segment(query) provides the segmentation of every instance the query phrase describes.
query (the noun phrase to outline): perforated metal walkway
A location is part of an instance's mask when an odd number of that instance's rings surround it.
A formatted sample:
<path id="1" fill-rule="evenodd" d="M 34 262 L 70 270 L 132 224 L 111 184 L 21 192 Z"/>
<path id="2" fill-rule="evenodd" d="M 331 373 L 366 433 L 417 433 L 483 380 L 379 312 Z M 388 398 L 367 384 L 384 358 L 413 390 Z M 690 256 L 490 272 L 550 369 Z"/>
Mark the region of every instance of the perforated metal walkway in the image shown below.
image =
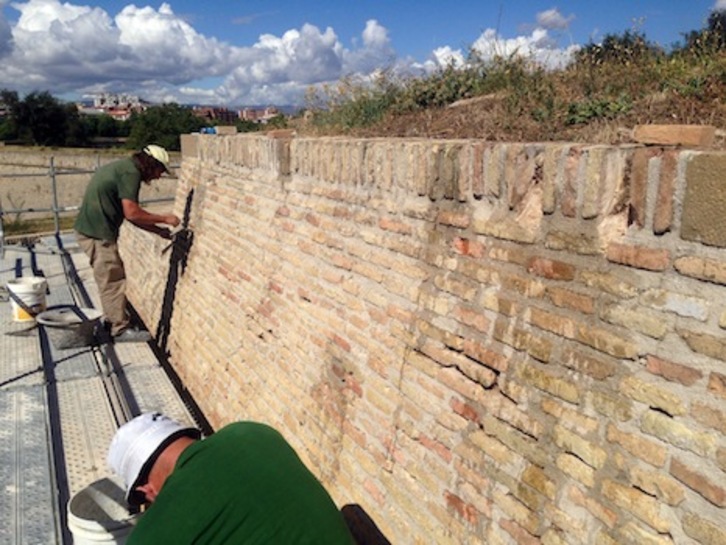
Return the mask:
<path id="1" fill-rule="evenodd" d="M 11 302 L 0 302 L 0 543 L 29 545 L 70 544 L 72 540 L 66 521 L 66 504 L 74 494 L 92 482 L 108 475 L 105 451 L 118 425 L 141 412 L 159 410 L 183 422 L 194 424 L 193 411 L 182 397 L 149 343 L 101 344 L 90 347 L 58 350 L 49 339 L 43 327 L 13 321 Z M 99 308 L 97 290 L 86 258 L 71 235 L 47 238 L 31 246 L 6 246 L 0 264 L 0 285 L 3 289 L 10 279 L 21 276 L 44 276 L 48 283 L 47 306 L 66 304 Z"/>

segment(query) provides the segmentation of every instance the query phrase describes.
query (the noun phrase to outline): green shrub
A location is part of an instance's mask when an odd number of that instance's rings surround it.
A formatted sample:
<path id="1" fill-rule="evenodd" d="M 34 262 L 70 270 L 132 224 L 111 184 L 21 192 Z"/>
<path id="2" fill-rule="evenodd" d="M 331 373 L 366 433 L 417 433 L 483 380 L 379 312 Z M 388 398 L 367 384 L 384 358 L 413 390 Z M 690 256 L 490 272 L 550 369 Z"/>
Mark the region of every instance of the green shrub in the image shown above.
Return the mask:
<path id="1" fill-rule="evenodd" d="M 478 59 L 471 57 L 464 67 L 457 67 L 452 63 L 430 75 L 422 78 L 412 78 L 404 82 L 401 88 L 394 92 L 390 93 L 394 99 L 392 105 L 393 109 L 398 112 L 414 111 L 421 109 L 442 107 L 462 99 L 470 98 L 483 93 L 483 82 L 486 78 L 486 66 Z"/>
<path id="2" fill-rule="evenodd" d="M 325 86 L 320 89 L 310 89 L 306 97 L 309 111 L 314 112 L 313 122 L 316 126 L 330 126 L 345 130 L 352 128 L 369 126 L 379 121 L 389 109 L 394 100 L 393 95 L 398 91 L 398 87 L 390 83 L 386 73 L 381 73 L 373 84 L 349 78 L 344 78 L 334 86 Z"/>
<path id="3" fill-rule="evenodd" d="M 570 104 L 568 109 L 567 124 L 571 125 L 587 123 L 594 120 L 609 120 L 614 119 L 620 115 L 626 113 L 632 109 L 632 101 L 627 97 L 623 96 L 615 100 L 600 99 L 574 103 Z"/>
<path id="4" fill-rule="evenodd" d="M 620 34 L 607 34 L 601 43 L 597 44 L 591 42 L 575 54 L 575 62 L 584 64 L 599 65 L 607 63 L 615 63 L 628 66 L 659 57 L 663 54 L 662 49 L 648 41 L 641 32 L 628 30 Z"/>
<path id="5" fill-rule="evenodd" d="M 686 44 L 673 46 L 670 51 L 648 41 L 643 33 L 635 31 L 607 35 L 600 44 L 591 43 L 582 48 L 566 68 L 549 70 L 520 55 L 500 56 L 486 61 L 472 52 L 462 65 L 450 64 L 424 77 L 393 78 L 389 72 L 384 72 L 374 81 L 347 78 L 336 85 L 316 90 L 310 94 L 309 109 L 313 114 L 314 126 L 330 133 L 368 127 L 366 134 L 375 134 L 376 123 L 383 122 L 399 134 L 453 134 L 452 123 L 436 124 L 432 122 L 436 111 L 446 114 L 445 107 L 464 99 L 487 97 L 483 101 L 473 102 L 470 111 L 487 123 L 487 127 L 464 132 L 485 137 L 557 139 L 572 136 L 570 128 L 592 126 L 596 131 L 606 123 L 706 123 L 726 125 L 726 106 L 722 100 L 726 90 L 726 12 L 710 18 L 708 28 L 686 35 Z M 416 115 L 425 111 L 427 115 L 419 117 L 423 128 L 412 131 L 409 123 L 415 121 Z M 455 118 L 457 128 L 463 128 L 467 121 L 464 115 Z M 477 108 L 490 111 L 488 115 L 478 112 Z"/>

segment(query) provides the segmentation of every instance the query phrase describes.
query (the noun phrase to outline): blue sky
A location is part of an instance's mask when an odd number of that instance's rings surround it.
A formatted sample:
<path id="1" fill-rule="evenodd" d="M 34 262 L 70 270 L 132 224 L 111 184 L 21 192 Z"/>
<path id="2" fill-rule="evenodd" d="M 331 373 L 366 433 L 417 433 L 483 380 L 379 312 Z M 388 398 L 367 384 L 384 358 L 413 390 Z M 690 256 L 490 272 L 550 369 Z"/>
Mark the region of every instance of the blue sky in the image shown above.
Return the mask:
<path id="1" fill-rule="evenodd" d="M 121 0 L 84 2 L 79 0 L 0 0 L 0 86 L 23 94 L 37 89 L 70 99 L 101 92 L 131 93 L 154 102 L 204 103 L 231 106 L 275 104 L 303 104 L 307 88 L 333 83 L 348 75 L 365 82 L 383 68 L 402 74 L 425 74 L 448 62 L 461 62 L 469 47 L 474 47 L 485 56 L 516 51 L 548 66 L 562 66 L 581 45 L 600 41 L 606 34 L 634 30 L 645 33 L 648 39 L 665 47 L 681 40 L 683 33 L 702 28 L 712 9 L 726 9 L 726 0 L 611 0 L 604 2 L 577 0 L 438 1 L 422 0 L 329 1 L 187 0 L 136 4 Z"/>

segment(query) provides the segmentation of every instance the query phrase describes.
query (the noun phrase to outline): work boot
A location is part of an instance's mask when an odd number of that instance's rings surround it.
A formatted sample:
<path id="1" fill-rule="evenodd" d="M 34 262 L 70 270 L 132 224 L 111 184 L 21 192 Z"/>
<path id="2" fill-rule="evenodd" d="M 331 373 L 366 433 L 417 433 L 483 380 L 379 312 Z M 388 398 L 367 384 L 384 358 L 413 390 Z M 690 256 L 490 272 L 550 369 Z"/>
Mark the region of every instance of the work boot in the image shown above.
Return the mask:
<path id="1" fill-rule="evenodd" d="M 150 333 L 147 331 L 139 329 L 135 327 L 129 327 L 113 337 L 113 341 L 116 343 L 123 342 L 149 342 L 152 338 Z"/>

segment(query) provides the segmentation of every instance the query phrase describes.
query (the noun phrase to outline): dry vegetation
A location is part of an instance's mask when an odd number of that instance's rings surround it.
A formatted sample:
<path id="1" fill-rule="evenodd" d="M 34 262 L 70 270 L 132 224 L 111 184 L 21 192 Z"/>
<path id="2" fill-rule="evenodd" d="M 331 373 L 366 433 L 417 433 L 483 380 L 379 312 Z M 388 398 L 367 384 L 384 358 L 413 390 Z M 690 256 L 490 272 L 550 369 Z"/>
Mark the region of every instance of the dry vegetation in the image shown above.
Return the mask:
<path id="1" fill-rule="evenodd" d="M 560 141 L 611 144 L 631 142 L 632 127 L 641 124 L 699 124 L 712 125 L 720 129 L 726 129 L 726 109 L 719 99 L 709 104 L 691 100 L 676 100 L 660 95 L 655 95 L 634 106 L 632 111 L 612 119 L 595 119 L 582 123 L 544 123 L 525 115 L 519 115 L 508 110 L 501 97 L 489 96 L 458 102 L 449 106 L 402 114 L 388 114 L 382 119 L 369 127 L 356 128 L 346 132 L 350 135 L 445 138 L 470 138 L 513 142 Z M 726 149 L 723 135 L 720 130 L 715 147 Z"/>
<path id="2" fill-rule="evenodd" d="M 308 101 L 311 115 L 296 127 L 303 134 L 373 137 L 388 136 L 442 138 L 474 138 L 495 141 L 561 141 L 616 144 L 630 141 L 631 129 L 638 124 L 699 124 L 716 126 L 718 136 L 715 148 L 724 149 L 722 129 L 726 129 L 726 34 L 720 32 L 720 20 L 714 20 L 715 29 L 692 32 L 684 45 L 667 53 L 649 42 L 640 34 L 628 32 L 618 36 L 610 36 L 601 44 L 584 47 L 570 66 L 552 72 L 516 56 L 484 62 L 472 56 L 465 67 L 448 67 L 426 78 L 394 79 L 386 73 L 372 86 L 347 80 L 310 96 Z"/>

